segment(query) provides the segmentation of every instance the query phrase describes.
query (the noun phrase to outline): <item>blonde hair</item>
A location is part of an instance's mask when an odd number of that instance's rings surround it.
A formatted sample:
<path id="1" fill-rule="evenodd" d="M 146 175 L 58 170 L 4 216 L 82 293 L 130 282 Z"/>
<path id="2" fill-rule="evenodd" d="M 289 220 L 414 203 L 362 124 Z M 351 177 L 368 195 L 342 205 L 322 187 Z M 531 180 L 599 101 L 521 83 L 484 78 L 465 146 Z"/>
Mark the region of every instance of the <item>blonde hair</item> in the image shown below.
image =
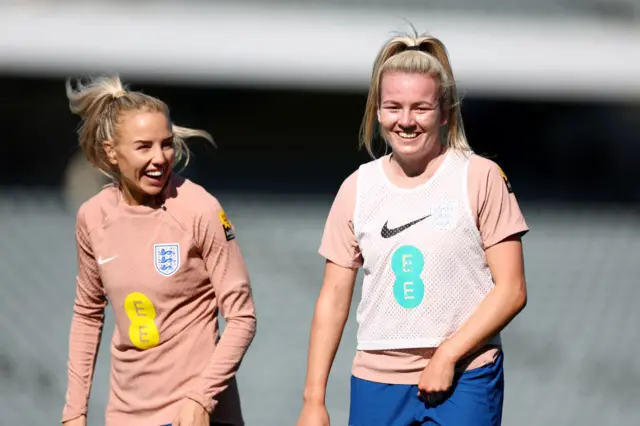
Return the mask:
<path id="1" fill-rule="evenodd" d="M 377 111 L 380 105 L 380 83 L 385 72 L 394 72 L 417 73 L 436 78 L 439 88 L 439 103 L 447 122 L 444 129 L 446 136 L 443 137 L 443 143 L 450 148 L 462 151 L 468 151 L 472 150 L 467 140 L 464 129 L 460 106 L 460 99 L 457 92 L 455 81 L 445 45 L 437 38 L 426 35 L 419 35 L 414 31 L 414 35 L 402 34 L 392 38 L 385 43 L 378 54 L 374 64 L 365 111 L 360 129 L 360 147 L 364 146 L 370 155 L 375 158 L 373 151 L 373 140 L 379 128 L 377 120 Z"/>
<path id="2" fill-rule="evenodd" d="M 169 107 L 163 101 L 140 92 L 126 90 L 118 76 L 102 76 L 90 79 L 88 83 L 84 84 L 79 80 L 75 89 L 72 87 L 71 80 L 66 80 L 66 91 L 71 112 L 81 117 L 82 122 L 78 130 L 79 144 L 87 160 L 103 173 L 114 181 L 118 181 L 118 169 L 109 162 L 103 145 L 104 141 L 113 141 L 117 139 L 120 120 L 123 114 L 130 111 L 148 111 L 164 113 L 170 121 Z M 173 140 L 175 151 L 175 164 L 179 164 L 184 159 L 184 164 L 182 168 L 186 167 L 190 158 L 190 152 L 185 140 L 192 137 L 202 137 L 215 146 L 212 136 L 206 131 L 187 128 L 172 124 Z"/>

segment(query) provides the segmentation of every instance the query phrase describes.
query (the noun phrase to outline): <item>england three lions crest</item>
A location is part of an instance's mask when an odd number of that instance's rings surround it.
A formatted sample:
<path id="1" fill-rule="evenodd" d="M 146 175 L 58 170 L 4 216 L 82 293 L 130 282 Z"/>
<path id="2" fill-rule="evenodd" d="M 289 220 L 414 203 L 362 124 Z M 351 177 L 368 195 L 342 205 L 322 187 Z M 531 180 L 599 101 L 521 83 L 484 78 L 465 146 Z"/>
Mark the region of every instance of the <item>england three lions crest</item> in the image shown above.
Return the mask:
<path id="1" fill-rule="evenodd" d="M 180 251 L 179 244 L 175 243 L 176 244 L 154 244 L 154 264 L 157 271 L 164 276 L 169 276 L 175 273 L 179 269 L 180 263 Z"/>

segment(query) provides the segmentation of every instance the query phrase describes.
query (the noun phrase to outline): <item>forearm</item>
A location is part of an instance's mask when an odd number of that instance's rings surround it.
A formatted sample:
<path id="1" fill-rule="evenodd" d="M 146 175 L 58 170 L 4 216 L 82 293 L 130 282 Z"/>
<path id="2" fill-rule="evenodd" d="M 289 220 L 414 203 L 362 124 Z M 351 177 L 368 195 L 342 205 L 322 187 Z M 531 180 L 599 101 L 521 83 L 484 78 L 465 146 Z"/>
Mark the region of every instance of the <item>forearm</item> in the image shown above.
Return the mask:
<path id="1" fill-rule="evenodd" d="M 186 396 L 197 402 L 211 413 L 217 404 L 216 397 L 228 387 L 230 381 L 236 373 L 256 333 L 256 319 L 255 314 L 248 314 L 241 316 L 235 316 L 226 320 L 226 325 L 221 337 L 209 361 L 203 371 L 198 382 Z"/>
<path id="2" fill-rule="evenodd" d="M 68 381 L 65 405 L 63 411 L 62 421 L 68 421 L 86 414 L 89 396 L 104 322 L 104 318 L 102 314 L 90 315 L 81 314 L 76 311 L 72 318 L 69 342 Z"/>
<path id="3" fill-rule="evenodd" d="M 318 299 L 312 323 L 310 339 L 306 382 L 304 392 L 304 402 L 315 402 L 324 404 L 327 384 L 329 373 L 336 354 L 349 313 L 351 297 L 351 293 L 346 297 L 337 289 L 330 286 L 324 286 Z"/>
<path id="4" fill-rule="evenodd" d="M 456 362 L 478 349 L 510 323 L 515 316 L 525 307 L 527 297 L 524 282 L 518 285 L 499 285 L 494 287 L 474 312 L 464 323 L 460 329 L 440 346 L 440 350 Z"/>

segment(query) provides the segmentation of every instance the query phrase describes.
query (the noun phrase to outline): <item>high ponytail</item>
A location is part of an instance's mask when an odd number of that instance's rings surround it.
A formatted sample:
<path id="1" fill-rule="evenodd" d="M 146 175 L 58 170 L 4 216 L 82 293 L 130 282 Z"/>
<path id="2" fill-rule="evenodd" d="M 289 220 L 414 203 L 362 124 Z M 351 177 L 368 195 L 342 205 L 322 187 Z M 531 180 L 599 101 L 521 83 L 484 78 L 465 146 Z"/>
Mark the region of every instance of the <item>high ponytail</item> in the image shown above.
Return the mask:
<path id="1" fill-rule="evenodd" d="M 81 123 L 78 130 L 79 144 L 86 159 L 103 173 L 114 181 L 118 180 L 118 171 L 108 160 L 104 147 L 104 142 L 117 140 L 121 116 L 125 112 L 138 110 L 147 111 L 155 111 L 163 113 L 170 119 L 169 108 L 163 101 L 140 92 L 128 92 L 117 76 L 104 76 L 91 79 L 86 85 L 79 81 L 74 89 L 70 80 L 66 80 L 66 92 L 71 112 L 81 117 Z M 184 160 L 183 168 L 188 164 L 190 157 L 190 152 L 185 140 L 192 137 L 201 137 L 215 145 L 209 132 L 177 126 L 172 124 L 176 164 Z"/>

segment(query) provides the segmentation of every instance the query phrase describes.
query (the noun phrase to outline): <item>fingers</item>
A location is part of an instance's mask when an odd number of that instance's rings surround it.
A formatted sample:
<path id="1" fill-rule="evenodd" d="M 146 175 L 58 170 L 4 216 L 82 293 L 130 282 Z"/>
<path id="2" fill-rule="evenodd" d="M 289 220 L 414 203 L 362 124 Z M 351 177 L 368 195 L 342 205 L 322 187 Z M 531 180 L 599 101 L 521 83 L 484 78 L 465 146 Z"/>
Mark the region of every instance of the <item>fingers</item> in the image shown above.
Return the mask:
<path id="1" fill-rule="evenodd" d="M 449 391 L 440 391 L 429 394 L 430 403 L 434 406 L 441 404 L 447 399 L 449 395 Z"/>
<path id="2" fill-rule="evenodd" d="M 433 407 L 441 404 L 450 396 L 450 391 L 426 391 L 420 390 L 418 394 L 418 398 L 423 402 Z"/>

